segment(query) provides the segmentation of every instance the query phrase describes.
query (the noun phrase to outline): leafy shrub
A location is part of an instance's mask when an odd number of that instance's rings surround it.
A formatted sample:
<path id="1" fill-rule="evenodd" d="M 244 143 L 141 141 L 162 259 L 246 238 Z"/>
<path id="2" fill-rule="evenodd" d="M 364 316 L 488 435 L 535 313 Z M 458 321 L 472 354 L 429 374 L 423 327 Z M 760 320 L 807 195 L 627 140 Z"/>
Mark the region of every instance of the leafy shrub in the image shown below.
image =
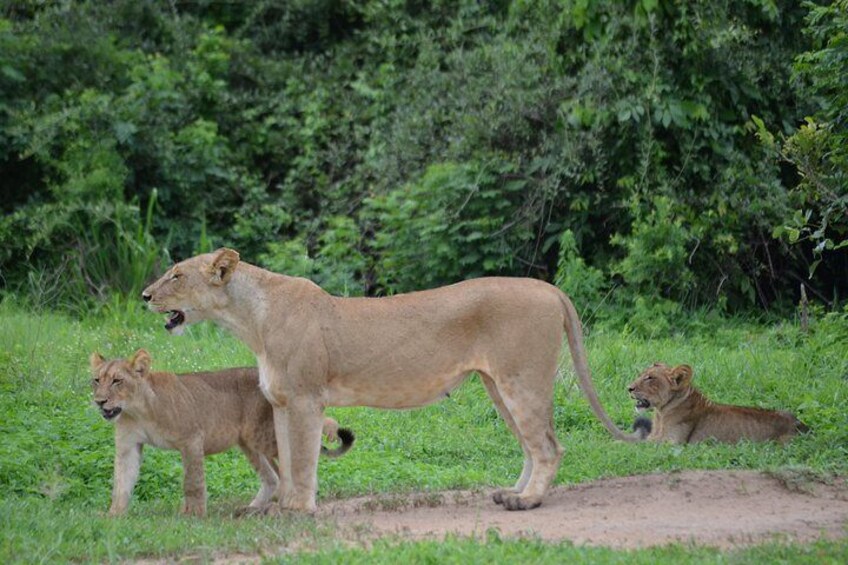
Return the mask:
<path id="1" fill-rule="evenodd" d="M 819 298 L 845 294 L 844 256 L 834 249 L 844 238 L 841 168 L 841 34 L 843 1 L 820 7 L 782 0 L 740 3 L 642 2 L 481 2 L 462 0 L 432 4 L 380 1 L 213 4 L 83 1 L 73 3 L 31 3 L 0 18 L 0 167 L 6 193 L 0 204 L 9 216 L 0 225 L 0 269 L 9 288 L 25 284 L 30 272 L 55 272 L 67 256 L 68 236 L 40 237 L 38 247 L 24 245 L 66 210 L 93 206 L 105 223 L 136 233 L 133 208 L 146 209 L 155 188 L 158 203 L 148 232 L 177 259 L 218 244 L 235 245 L 247 260 L 312 277 L 336 292 L 378 294 L 431 286 L 483 274 L 528 275 L 551 280 L 562 263 L 557 245 L 564 230 L 572 231 L 586 270 L 606 278 L 597 288 L 616 288 L 614 302 L 633 305 L 636 294 L 734 310 L 791 303 L 818 244 L 835 260 L 807 284 Z M 807 112 L 815 120 L 788 143 L 785 159 L 812 164 L 800 179 L 752 134 L 754 117 L 789 136 Z M 811 243 L 799 250 L 769 236 L 777 225 Z M 116 290 L 81 280 L 72 284 L 96 294 Z M 828 179 L 825 191 L 812 179 Z"/>
<path id="2" fill-rule="evenodd" d="M 611 242 L 626 249 L 626 256 L 615 266 L 615 272 L 621 276 L 632 292 L 639 296 L 672 298 L 680 301 L 684 299 L 691 288 L 694 277 L 688 265 L 688 259 L 694 246 L 691 235 L 680 217 L 675 214 L 671 200 L 662 196 L 654 199 L 652 209 L 645 215 L 638 211 L 632 226 L 632 233 L 626 236 L 616 234 Z"/>
<path id="3" fill-rule="evenodd" d="M 598 309 L 603 298 L 602 292 L 606 283 L 606 279 L 602 271 L 588 265 L 580 255 L 574 235 L 571 230 L 564 230 L 560 236 L 559 241 L 559 256 L 555 284 L 569 296 L 575 304 L 576 308 L 585 316 L 587 309 Z"/>
<path id="4" fill-rule="evenodd" d="M 462 279 L 503 272 L 509 270 L 515 250 L 532 237 L 522 211 L 524 182 L 508 178 L 512 168 L 509 164 L 497 161 L 484 164 L 476 163 L 463 164 L 446 163 L 429 167 L 420 181 L 409 184 L 384 196 L 369 200 L 367 214 L 371 215 L 378 226 L 373 245 L 378 258 L 375 269 L 379 274 L 381 284 L 391 292 L 400 292 L 451 283 Z"/>
<path id="5" fill-rule="evenodd" d="M 366 266 L 365 258 L 358 248 L 360 236 L 356 225 L 350 218 L 340 217 L 331 217 L 325 230 L 318 239 L 318 246 L 314 256 L 310 254 L 308 247 L 302 239 L 267 243 L 266 252 L 259 256 L 259 261 L 273 271 L 292 276 L 298 276 L 312 279 L 330 293 L 343 296 L 363 294 L 363 288 L 359 283 Z"/>

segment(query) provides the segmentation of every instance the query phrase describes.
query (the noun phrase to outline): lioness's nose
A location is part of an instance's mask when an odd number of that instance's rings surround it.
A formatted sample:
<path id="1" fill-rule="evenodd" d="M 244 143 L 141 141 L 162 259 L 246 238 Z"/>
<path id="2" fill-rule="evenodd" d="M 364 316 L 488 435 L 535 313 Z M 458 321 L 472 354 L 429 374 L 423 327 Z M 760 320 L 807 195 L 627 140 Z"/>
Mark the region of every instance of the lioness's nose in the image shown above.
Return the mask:
<path id="1" fill-rule="evenodd" d="M 105 404 L 108 401 L 104 400 L 97 400 L 96 398 L 95 402 L 98 406 L 102 408 Z"/>
<path id="2" fill-rule="evenodd" d="M 628 391 L 632 393 L 633 391 L 634 393 L 635 387 L 633 386 L 629 386 L 628 389 Z"/>
<path id="3" fill-rule="evenodd" d="M 143 292 L 142 294 L 142 298 L 144 302 L 148 302 L 152 299 L 152 295 L 148 294 L 150 293 Z"/>

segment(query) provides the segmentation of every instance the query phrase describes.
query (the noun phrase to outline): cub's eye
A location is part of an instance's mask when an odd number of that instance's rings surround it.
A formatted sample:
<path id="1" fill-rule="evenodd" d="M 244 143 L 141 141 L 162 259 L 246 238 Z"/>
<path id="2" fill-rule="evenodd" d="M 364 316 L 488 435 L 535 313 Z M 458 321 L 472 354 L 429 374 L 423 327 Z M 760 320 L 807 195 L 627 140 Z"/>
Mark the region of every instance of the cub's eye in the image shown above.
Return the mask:
<path id="1" fill-rule="evenodd" d="M 653 380 L 654 378 L 654 376 L 650 375 L 649 374 L 646 378 L 647 381 Z"/>
<path id="2" fill-rule="evenodd" d="M 100 384 L 100 380 L 98 378 L 94 378 L 93 380 L 92 378 L 92 384 L 95 385 L 95 386 Z"/>
<path id="3" fill-rule="evenodd" d="M 173 281 L 179 280 L 182 276 L 183 275 L 179 273 L 175 273 L 171 276 L 170 280 Z"/>

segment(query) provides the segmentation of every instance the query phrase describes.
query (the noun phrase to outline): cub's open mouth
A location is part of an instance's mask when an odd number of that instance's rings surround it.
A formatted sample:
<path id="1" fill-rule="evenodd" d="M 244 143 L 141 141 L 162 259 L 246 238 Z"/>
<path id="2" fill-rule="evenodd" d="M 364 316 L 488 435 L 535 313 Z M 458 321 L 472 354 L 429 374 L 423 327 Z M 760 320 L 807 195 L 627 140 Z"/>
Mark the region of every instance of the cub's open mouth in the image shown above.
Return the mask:
<path id="1" fill-rule="evenodd" d="M 122 412 L 122 408 L 116 407 L 112 409 L 101 409 L 103 417 L 107 420 L 111 420 L 115 418 Z"/>
<path id="2" fill-rule="evenodd" d="M 168 318 L 165 325 L 166 330 L 170 331 L 176 328 L 181 325 L 185 322 L 185 315 L 183 311 L 177 310 L 172 310 L 168 312 Z"/>
<path id="3" fill-rule="evenodd" d="M 636 407 L 637 409 L 646 410 L 650 408 L 650 403 L 648 400 L 644 399 L 637 399 L 636 402 Z"/>

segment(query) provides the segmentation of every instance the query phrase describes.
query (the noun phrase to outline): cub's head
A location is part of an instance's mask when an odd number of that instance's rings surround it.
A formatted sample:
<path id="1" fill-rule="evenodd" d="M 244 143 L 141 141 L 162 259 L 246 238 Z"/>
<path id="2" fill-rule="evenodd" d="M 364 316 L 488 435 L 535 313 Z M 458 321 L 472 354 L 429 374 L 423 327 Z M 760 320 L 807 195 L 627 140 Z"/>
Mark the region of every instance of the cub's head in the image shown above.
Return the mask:
<path id="1" fill-rule="evenodd" d="M 628 390 L 632 398 L 636 400 L 636 411 L 644 411 L 654 408 L 661 408 L 680 395 L 688 390 L 691 384 L 692 374 L 692 368 L 687 365 L 680 365 L 676 367 L 670 367 L 661 363 L 655 363 L 640 374 L 638 378 L 629 385 Z"/>
<path id="2" fill-rule="evenodd" d="M 216 309 L 223 308 L 228 303 L 228 296 L 225 289 L 239 263 L 239 254 L 232 249 L 222 248 L 212 253 L 199 255 L 188 259 L 174 265 L 158 280 L 146 288 L 142 293 L 142 297 L 152 311 L 168 314 L 165 327 L 168 331 L 178 335 L 184 330 L 185 325 L 209 318 Z"/>
<path id="3" fill-rule="evenodd" d="M 148 376 L 151 362 L 149 354 L 143 349 L 137 351 L 130 359 L 117 359 L 108 361 L 96 352 L 91 355 L 90 362 L 93 377 L 92 384 L 95 405 L 99 408 L 104 418 L 110 421 L 114 421 L 125 411 L 132 411 L 141 401 L 141 390 L 146 384 L 143 380 Z"/>

